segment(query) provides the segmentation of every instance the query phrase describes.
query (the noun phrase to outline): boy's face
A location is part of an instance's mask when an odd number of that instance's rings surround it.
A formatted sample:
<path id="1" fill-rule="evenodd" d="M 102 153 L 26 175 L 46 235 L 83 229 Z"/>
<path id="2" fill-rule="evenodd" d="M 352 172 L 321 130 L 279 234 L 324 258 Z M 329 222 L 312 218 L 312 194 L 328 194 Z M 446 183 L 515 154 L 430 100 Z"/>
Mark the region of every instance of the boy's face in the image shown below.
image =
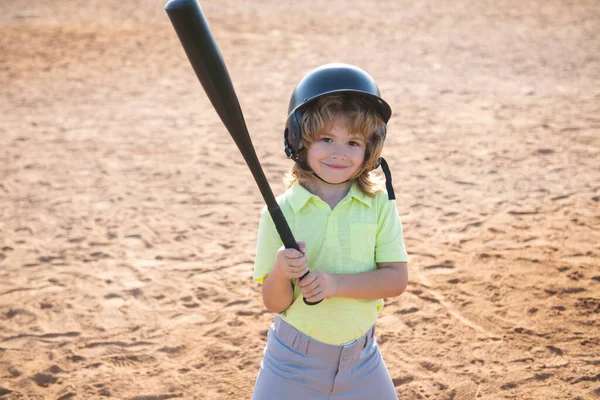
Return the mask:
<path id="1" fill-rule="evenodd" d="M 349 134 L 346 121 L 342 118 L 336 118 L 331 130 L 323 135 L 317 140 L 313 142 L 307 150 L 307 163 L 317 175 L 327 182 L 334 183 L 340 183 L 355 177 L 359 171 L 363 163 L 366 149 L 366 144 L 362 136 Z"/>

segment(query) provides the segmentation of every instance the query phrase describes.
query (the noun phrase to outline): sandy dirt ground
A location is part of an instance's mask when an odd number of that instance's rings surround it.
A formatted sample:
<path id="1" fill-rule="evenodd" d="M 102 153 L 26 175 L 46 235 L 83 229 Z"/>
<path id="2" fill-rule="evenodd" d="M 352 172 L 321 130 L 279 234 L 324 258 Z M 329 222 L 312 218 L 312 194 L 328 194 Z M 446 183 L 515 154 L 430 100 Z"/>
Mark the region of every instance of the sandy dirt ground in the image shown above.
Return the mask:
<path id="1" fill-rule="evenodd" d="M 202 3 L 229 69 L 260 159 L 276 193 L 285 190 L 282 178 L 290 163 L 283 154 L 281 137 L 291 90 L 304 72 L 331 61 L 354 63 L 371 72 L 394 111 L 384 154 L 390 164 L 410 257 L 410 283 L 404 295 L 388 300 L 378 323 L 377 337 L 400 399 L 599 399 L 600 391 L 600 3 L 594 0 L 410 1 L 401 0 L 305 2 L 258 0 L 243 2 L 225 0 Z M 259 286 L 251 278 L 259 211 L 264 203 L 239 153 L 203 93 L 165 13 L 163 1 L 115 1 L 16 0 L 0 1 L 0 399 L 250 399 L 272 315 L 262 305 Z"/>

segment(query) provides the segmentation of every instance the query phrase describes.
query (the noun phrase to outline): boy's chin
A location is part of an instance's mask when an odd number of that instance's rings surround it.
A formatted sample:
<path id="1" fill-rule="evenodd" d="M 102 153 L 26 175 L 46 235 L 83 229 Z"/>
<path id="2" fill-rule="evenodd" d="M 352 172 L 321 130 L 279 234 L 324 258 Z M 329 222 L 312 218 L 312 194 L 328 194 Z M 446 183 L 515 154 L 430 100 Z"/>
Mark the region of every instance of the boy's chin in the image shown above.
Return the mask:
<path id="1" fill-rule="evenodd" d="M 330 176 L 323 176 L 319 175 L 322 179 L 328 183 L 335 185 L 345 183 L 349 183 L 352 179 L 352 177 L 348 177 Z"/>

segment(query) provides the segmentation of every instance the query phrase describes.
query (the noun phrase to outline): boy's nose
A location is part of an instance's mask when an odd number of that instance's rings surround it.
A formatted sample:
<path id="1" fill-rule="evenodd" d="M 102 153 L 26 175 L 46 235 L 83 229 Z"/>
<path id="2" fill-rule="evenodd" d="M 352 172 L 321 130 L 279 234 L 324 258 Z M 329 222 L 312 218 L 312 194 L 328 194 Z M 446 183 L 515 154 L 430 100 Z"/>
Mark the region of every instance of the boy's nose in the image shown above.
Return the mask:
<path id="1" fill-rule="evenodd" d="M 335 145 L 334 145 L 331 156 L 334 158 L 340 158 L 344 156 L 344 147 L 337 144 Z"/>

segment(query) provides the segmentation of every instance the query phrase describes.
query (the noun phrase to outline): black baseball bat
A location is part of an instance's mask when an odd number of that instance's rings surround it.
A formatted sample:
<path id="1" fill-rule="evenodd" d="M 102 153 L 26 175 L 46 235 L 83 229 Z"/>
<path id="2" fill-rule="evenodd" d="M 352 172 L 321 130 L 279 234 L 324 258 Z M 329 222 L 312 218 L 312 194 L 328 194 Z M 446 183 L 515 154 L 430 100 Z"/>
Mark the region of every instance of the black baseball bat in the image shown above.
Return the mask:
<path id="1" fill-rule="evenodd" d="M 201 8 L 197 0 L 169 0 L 165 7 L 167 13 L 191 64 L 210 101 L 233 139 L 245 160 L 263 197 L 281 240 L 286 248 L 293 248 L 299 251 L 298 245 L 278 204 L 258 159 L 248 131 L 242 111 L 227 68 Z M 306 305 L 314 305 L 321 302 L 309 302 L 304 298 Z M 307 271 L 300 279 L 308 275 Z"/>

